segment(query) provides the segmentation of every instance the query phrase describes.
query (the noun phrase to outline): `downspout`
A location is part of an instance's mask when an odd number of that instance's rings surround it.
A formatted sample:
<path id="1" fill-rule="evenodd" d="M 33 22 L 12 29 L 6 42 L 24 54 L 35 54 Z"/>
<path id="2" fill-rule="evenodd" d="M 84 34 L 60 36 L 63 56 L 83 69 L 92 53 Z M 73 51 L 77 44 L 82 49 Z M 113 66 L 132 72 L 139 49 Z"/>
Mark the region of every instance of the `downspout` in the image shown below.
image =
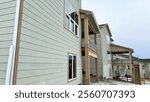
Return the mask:
<path id="1" fill-rule="evenodd" d="M 14 84 L 14 80 L 16 80 L 14 76 L 16 76 L 15 74 L 16 72 L 14 71 L 17 71 L 18 58 L 19 50 L 19 43 L 17 42 L 20 42 L 21 24 L 21 21 L 20 21 L 22 18 L 22 14 L 21 10 L 23 9 L 21 9 L 23 5 L 23 0 L 17 0 L 16 4 L 16 8 L 15 21 L 14 28 L 13 39 L 12 46 L 11 44 L 9 54 L 7 68 L 6 76 L 5 85 L 12 85 L 17 83 L 15 82 Z"/>

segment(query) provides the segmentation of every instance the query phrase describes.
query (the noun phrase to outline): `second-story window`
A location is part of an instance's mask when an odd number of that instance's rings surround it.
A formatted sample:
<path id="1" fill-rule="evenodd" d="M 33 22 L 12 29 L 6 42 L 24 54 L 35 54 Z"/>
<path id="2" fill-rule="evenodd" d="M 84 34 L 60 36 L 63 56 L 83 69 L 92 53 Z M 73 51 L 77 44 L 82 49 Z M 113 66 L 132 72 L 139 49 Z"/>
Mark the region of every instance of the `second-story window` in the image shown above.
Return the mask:
<path id="1" fill-rule="evenodd" d="M 75 10 L 71 4 L 68 0 L 65 0 L 65 22 L 64 23 L 65 27 L 73 33 L 77 35 L 78 37 L 79 35 L 79 30 L 78 19 L 78 15 Z"/>

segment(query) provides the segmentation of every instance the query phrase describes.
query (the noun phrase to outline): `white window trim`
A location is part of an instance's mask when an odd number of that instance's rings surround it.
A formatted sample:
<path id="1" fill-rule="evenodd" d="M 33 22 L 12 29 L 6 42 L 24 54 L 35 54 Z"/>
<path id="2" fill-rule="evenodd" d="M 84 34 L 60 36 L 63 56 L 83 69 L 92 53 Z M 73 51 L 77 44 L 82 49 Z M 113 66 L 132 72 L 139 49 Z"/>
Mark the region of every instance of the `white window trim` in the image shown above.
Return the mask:
<path id="1" fill-rule="evenodd" d="M 66 11 L 66 0 L 65 1 L 65 17 L 64 21 L 65 21 L 67 15 L 69 18 L 69 26 L 70 24 L 69 29 L 65 24 L 64 22 L 64 25 L 64 27 L 70 31 L 78 37 L 79 37 L 79 24 L 76 23 Z M 71 21 L 73 21 L 74 25 L 73 24 L 74 28 L 74 31 L 71 30 Z M 77 26 L 77 35 L 75 32 L 75 26 Z M 78 15 L 78 19 L 79 21 L 79 17 Z"/>
<path id="2" fill-rule="evenodd" d="M 69 60 L 69 56 L 72 56 L 72 78 L 71 79 L 69 79 L 69 66 L 68 66 L 68 82 L 72 81 L 77 79 L 77 62 L 76 62 L 76 77 L 75 78 L 73 78 L 73 58 L 74 58 L 74 56 L 76 56 L 76 59 L 77 59 L 77 56 L 75 54 L 70 54 L 70 53 L 68 54 L 68 60 Z M 69 62 L 68 62 L 68 65 L 69 65 Z M 76 61 L 77 61 L 77 60 Z"/>

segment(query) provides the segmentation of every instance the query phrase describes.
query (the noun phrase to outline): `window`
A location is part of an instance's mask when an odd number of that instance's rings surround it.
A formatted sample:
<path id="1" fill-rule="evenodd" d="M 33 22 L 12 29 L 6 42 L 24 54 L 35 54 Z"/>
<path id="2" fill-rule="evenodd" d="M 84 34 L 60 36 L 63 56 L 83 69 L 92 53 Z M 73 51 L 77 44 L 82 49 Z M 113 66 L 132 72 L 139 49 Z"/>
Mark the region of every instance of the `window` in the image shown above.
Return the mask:
<path id="1" fill-rule="evenodd" d="M 69 17 L 70 16 L 66 15 L 65 20 L 65 27 L 67 27 L 67 29 L 70 25 Z"/>
<path id="2" fill-rule="evenodd" d="M 64 23 L 65 27 L 76 35 L 79 36 L 79 30 L 78 19 L 78 15 L 75 10 L 71 4 L 68 0 L 65 0 L 65 22 Z"/>
<path id="3" fill-rule="evenodd" d="M 68 59 L 68 79 L 71 80 L 76 78 L 77 77 L 76 70 L 77 70 L 76 67 L 76 60 L 77 60 L 75 55 L 71 54 L 69 54 Z"/>

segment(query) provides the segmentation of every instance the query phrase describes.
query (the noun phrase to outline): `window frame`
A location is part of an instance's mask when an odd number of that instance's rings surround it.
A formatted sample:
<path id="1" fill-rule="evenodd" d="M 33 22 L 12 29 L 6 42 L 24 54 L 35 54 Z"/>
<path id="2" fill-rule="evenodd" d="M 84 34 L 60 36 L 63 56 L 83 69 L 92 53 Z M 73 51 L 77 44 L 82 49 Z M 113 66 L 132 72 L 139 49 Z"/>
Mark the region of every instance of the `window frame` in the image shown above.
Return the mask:
<path id="1" fill-rule="evenodd" d="M 71 32 L 78 37 L 79 37 L 79 16 L 77 12 L 76 11 L 77 17 L 77 22 L 75 21 L 67 11 L 66 8 L 67 10 L 67 5 L 68 3 L 70 7 L 71 6 L 72 10 L 73 8 L 75 12 L 75 10 L 72 5 L 68 0 L 63 0 L 65 1 L 64 5 L 65 5 L 64 9 L 65 7 L 64 12 L 65 10 L 64 14 L 65 12 L 64 17 L 64 27 L 70 31 Z M 68 22 L 66 22 L 66 18 L 68 17 L 69 19 L 69 25 L 70 26 L 66 25 Z M 73 23 L 73 27 L 72 25 Z M 77 31 L 76 32 L 76 30 L 77 30 Z"/>
<path id="2" fill-rule="evenodd" d="M 77 79 L 77 56 L 74 54 L 69 53 L 68 56 L 68 79 L 67 77 L 68 81 L 72 81 Z M 70 61 L 69 63 L 70 58 L 69 60 L 70 55 L 72 60 L 71 61 L 72 66 L 71 64 L 72 70 L 71 68 L 72 73 L 71 71 L 72 74 L 71 75 L 72 75 L 70 79 L 70 71 L 69 65 Z M 74 75 L 74 70 L 75 68 L 75 78 Z M 75 58 L 75 64 L 74 63 L 74 56 Z M 74 65 L 76 66 L 74 68 Z"/>

